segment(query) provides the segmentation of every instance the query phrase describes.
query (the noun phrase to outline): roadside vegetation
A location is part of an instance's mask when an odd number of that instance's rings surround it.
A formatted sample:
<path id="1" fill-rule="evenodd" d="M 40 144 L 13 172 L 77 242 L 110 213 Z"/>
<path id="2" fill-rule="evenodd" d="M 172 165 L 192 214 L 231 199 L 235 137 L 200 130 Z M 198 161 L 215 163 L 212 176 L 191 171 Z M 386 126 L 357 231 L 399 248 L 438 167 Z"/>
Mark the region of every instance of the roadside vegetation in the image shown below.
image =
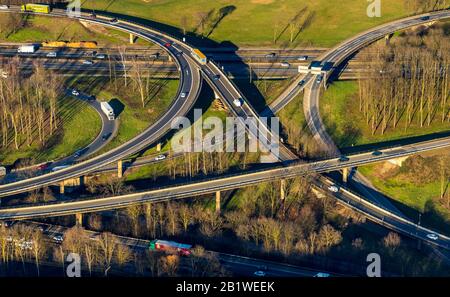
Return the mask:
<path id="1" fill-rule="evenodd" d="M 392 164 L 388 162 L 372 165 L 363 166 L 359 169 L 375 186 L 392 199 L 398 203 L 395 205 L 416 222 L 421 215 L 421 224 L 437 230 L 450 236 L 448 229 L 450 225 L 450 155 L 448 150 L 443 150 L 435 152 L 411 157 L 404 161 L 401 167 Z"/>

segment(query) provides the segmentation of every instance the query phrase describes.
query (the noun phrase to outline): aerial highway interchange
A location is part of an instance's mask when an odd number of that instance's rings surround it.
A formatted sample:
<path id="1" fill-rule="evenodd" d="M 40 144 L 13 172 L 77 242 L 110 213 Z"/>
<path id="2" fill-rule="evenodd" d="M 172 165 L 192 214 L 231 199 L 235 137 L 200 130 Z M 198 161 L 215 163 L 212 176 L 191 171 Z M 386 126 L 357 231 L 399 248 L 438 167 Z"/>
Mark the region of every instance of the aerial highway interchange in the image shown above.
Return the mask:
<path id="1" fill-rule="evenodd" d="M 361 165 L 399 158 L 426 151 L 450 146 L 450 141 L 448 137 L 425 142 L 379 150 L 380 154 L 364 152 L 342 158 L 338 149 L 324 127 L 319 111 L 319 98 L 321 86 L 327 83 L 333 72 L 348 57 L 365 46 L 385 36 L 410 27 L 450 17 L 450 11 L 445 10 L 424 15 L 411 17 L 374 28 L 344 42 L 318 58 L 322 65 L 326 68 L 321 75 L 300 74 L 281 96 L 261 113 L 265 116 L 277 113 L 302 91 L 305 90 L 304 107 L 308 125 L 315 138 L 330 155 L 330 159 L 306 163 L 302 163 L 284 144 L 280 143 L 279 163 L 262 170 L 238 173 L 199 180 L 187 184 L 171 186 L 128 195 L 96 199 L 80 200 L 26 207 L 5 207 L 0 210 L 0 219 L 27 219 L 35 217 L 55 216 L 120 208 L 136 203 L 182 198 L 212 193 L 251 185 L 266 181 L 284 179 L 302 175 L 350 169 Z M 176 98 L 168 110 L 158 121 L 132 140 L 108 152 L 94 158 L 83 161 L 59 171 L 19 181 L 6 184 L 0 186 L 0 198 L 55 184 L 91 173 L 123 159 L 155 143 L 170 130 L 170 123 L 175 117 L 187 114 L 198 97 L 203 78 L 226 104 L 234 115 L 243 119 L 259 116 L 250 103 L 223 71 L 211 60 L 204 64 L 199 63 L 190 57 L 191 46 L 164 33 L 126 20 L 120 20 L 112 25 L 108 17 L 99 15 L 92 19 L 88 13 L 82 13 L 80 20 L 118 29 L 161 46 L 175 61 L 180 71 L 180 86 Z M 343 203 L 365 214 L 372 220 L 411 237 L 420 239 L 434 245 L 449 249 L 450 238 L 440 234 L 438 240 L 433 240 L 426 236 L 437 232 L 424 228 L 346 188 L 344 184 L 340 184 L 341 190 L 337 193 L 329 192 L 328 187 L 336 182 L 325 176 L 313 177 L 313 182 L 317 188 L 335 197 Z M 48 15 L 56 17 L 67 17 L 64 11 L 55 10 Z M 245 104 L 237 108 L 232 102 L 237 99 L 243 99 Z M 263 124 L 260 128 L 267 130 L 267 136 L 272 134 Z M 181 98 L 181 92 L 187 93 L 187 98 Z M 19 12 L 14 7 L 11 11 Z M 323 80 L 318 79 L 323 74 Z M 215 80 L 216 75 L 221 79 Z"/>

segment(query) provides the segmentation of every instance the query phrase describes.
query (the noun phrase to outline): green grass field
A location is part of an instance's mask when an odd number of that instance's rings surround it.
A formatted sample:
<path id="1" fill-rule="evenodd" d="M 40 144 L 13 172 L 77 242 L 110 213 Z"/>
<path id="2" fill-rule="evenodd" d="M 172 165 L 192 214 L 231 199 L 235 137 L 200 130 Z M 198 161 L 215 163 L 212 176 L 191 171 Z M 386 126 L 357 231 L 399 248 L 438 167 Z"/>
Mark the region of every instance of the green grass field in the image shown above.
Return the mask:
<path id="1" fill-rule="evenodd" d="M 162 80 L 157 82 L 162 83 L 162 87 L 158 94 L 148 102 L 144 108 L 142 108 L 140 98 L 137 93 L 128 88 L 124 88 L 122 79 L 119 82 L 119 89 L 116 93 L 113 88 L 104 78 L 91 78 L 85 77 L 83 78 L 74 79 L 71 83 L 78 89 L 89 94 L 96 96 L 97 100 L 104 101 L 115 102 L 123 107 L 123 109 L 118 116 L 119 124 L 119 128 L 116 136 L 105 147 L 100 150 L 97 154 L 103 153 L 131 139 L 136 136 L 146 128 L 156 121 L 167 109 L 174 98 L 179 84 L 179 80 Z"/>
<path id="2" fill-rule="evenodd" d="M 383 136 L 378 130 L 374 136 L 370 130 L 370 126 L 366 124 L 365 119 L 359 110 L 358 85 L 356 81 L 339 81 L 332 84 L 327 91 L 324 92 L 320 100 L 320 112 L 323 120 L 328 132 L 340 147 L 348 147 L 354 145 L 358 145 L 382 142 L 385 141 L 397 140 L 409 137 L 424 135 L 437 132 L 449 131 L 450 127 L 449 123 L 442 123 L 437 119 L 429 126 L 420 127 L 416 119 L 410 127 L 405 132 L 404 127 L 405 125 L 403 119 L 400 120 L 398 127 L 394 129 L 390 126 Z"/>
<path id="3" fill-rule="evenodd" d="M 57 19 L 49 17 L 39 16 L 30 16 L 26 26 L 15 33 L 5 37 L 4 34 L 0 34 L 0 41 L 11 42 L 36 42 L 61 40 L 68 41 L 96 41 L 101 46 L 111 46 L 119 44 L 127 44 L 129 40 L 128 34 L 123 32 L 107 28 L 96 26 L 87 28 L 79 22 L 68 19 L 59 18 Z M 138 39 L 138 44 L 145 44 L 143 40 Z"/>
<path id="4" fill-rule="evenodd" d="M 24 145 L 17 150 L 11 148 L 0 150 L 0 162 L 6 165 L 13 164 L 18 158 L 34 158 L 37 163 L 61 158 L 69 155 L 73 153 L 78 149 L 84 147 L 94 140 L 100 131 L 101 127 L 101 120 L 97 112 L 86 103 L 71 97 L 64 97 L 59 102 L 59 115 L 62 119 L 62 125 L 56 134 L 48 140 L 49 145 L 46 149 L 42 149 L 35 143 L 29 147 Z"/>
<path id="5" fill-rule="evenodd" d="M 290 38 L 289 21 L 306 7 L 304 12 L 299 18 L 299 24 L 309 17 L 310 21 L 300 33 L 294 32 L 297 37 L 291 45 L 298 46 L 304 45 L 331 46 L 364 30 L 385 22 L 405 16 L 411 13 L 405 9 L 403 0 L 382 1 L 382 18 L 369 18 L 366 13 L 368 1 L 342 0 L 338 2 L 325 0 L 221 0 L 217 1 L 203 0 L 123 0 L 119 1 L 101 0 L 83 1 L 83 7 L 134 16 L 159 22 L 180 28 L 184 22 L 188 31 L 194 31 L 200 23 L 200 14 L 207 14 L 214 9 L 213 15 L 222 8 L 230 12 L 214 26 L 215 22 L 214 17 L 210 18 L 211 22 L 204 27 L 204 35 L 217 42 L 230 41 L 240 46 L 247 45 L 273 46 L 274 30 L 278 39 L 276 46 L 286 46 Z M 186 21 L 181 19 L 186 15 Z"/>

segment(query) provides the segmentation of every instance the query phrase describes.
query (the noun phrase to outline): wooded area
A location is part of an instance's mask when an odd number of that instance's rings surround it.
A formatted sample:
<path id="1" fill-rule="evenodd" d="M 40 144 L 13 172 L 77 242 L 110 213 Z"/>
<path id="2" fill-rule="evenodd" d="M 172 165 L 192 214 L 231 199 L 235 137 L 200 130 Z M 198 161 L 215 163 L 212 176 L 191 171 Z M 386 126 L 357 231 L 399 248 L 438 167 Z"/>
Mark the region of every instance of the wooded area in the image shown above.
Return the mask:
<path id="1" fill-rule="evenodd" d="M 19 149 L 22 145 L 26 145 L 30 146 L 33 142 L 37 141 L 41 146 L 45 145 L 48 138 L 54 134 L 59 125 L 57 102 L 60 97 L 63 93 L 63 81 L 60 76 L 55 75 L 51 72 L 44 69 L 43 65 L 38 62 L 33 62 L 33 74 L 27 78 L 19 71 L 20 59 L 16 57 L 2 68 L 7 78 L 0 79 L 0 130 L 1 140 L 0 147 L 6 147 L 13 145 L 15 149 Z"/>
<path id="2" fill-rule="evenodd" d="M 406 131 L 415 120 L 420 127 L 430 126 L 433 121 L 450 122 L 449 109 L 449 77 L 450 43 L 442 28 L 435 28 L 424 32 L 411 34 L 401 37 L 390 45 L 386 46 L 379 43 L 369 48 L 361 55 L 364 62 L 369 65 L 369 69 L 372 74 L 370 79 L 359 78 L 359 109 L 364 115 L 367 123 L 371 128 L 372 135 L 378 131 L 383 135 L 388 128 L 397 129 L 401 120 L 404 124 L 402 128 Z"/>

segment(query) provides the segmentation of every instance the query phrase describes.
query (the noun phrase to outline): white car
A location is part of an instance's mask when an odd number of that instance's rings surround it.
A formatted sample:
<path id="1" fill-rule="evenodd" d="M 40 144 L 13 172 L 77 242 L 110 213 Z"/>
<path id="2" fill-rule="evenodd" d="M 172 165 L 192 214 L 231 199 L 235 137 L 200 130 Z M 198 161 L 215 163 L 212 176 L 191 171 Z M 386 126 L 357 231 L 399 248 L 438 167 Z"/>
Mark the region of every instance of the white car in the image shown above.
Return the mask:
<path id="1" fill-rule="evenodd" d="M 432 240 L 438 240 L 439 238 L 439 236 L 435 234 L 431 233 L 432 234 L 427 234 L 427 238 L 431 239 Z"/>
<path id="2" fill-rule="evenodd" d="M 180 95 L 181 98 L 185 98 L 187 94 L 186 92 L 182 92 Z"/>
<path id="3" fill-rule="evenodd" d="M 85 60 L 81 63 L 84 65 L 92 65 L 95 63 L 93 61 L 89 60 Z"/>
<path id="4" fill-rule="evenodd" d="M 106 57 L 106 55 L 102 54 L 97 54 L 95 57 L 98 59 L 105 59 Z"/>
<path id="5" fill-rule="evenodd" d="M 301 56 L 297 58 L 297 60 L 302 61 L 306 61 L 308 58 L 308 56 Z"/>
<path id="6" fill-rule="evenodd" d="M 58 243 L 62 243 L 63 241 L 63 236 L 59 235 L 55 235 L 54 237 L 53 235 L 53 240 Z"/>
<path id="7" fill-rule="evenodd" d="M 50 52 L 46 54 L 46 57 L 57 57 L 57 53 L 55 52 Z"/>
<path id="8" fill-rule="evenodd" d="M 240 98 L 236 99 L 234 99 L 233 104 L 238 107 L 241 107 L 243 105 L 244 101 Z"/>
<path id="9" fill-rule="evenodd" d="M 70 93 L 74 96 L 78 96 L 81 94 L 76 90 L 74 90 Z"/>
<path id="10" fill-rule="evenodd" d="M 290 67 L 290 64 L 287 62 L 281 62 L 280 66 L 281 65 L 283 67 Z"/>
<path id="11" fill-rule="evenodd" d="M 314 277 L 330 277 L 330 274 L 321 272 L 317 273 Z"/>
<path id="12" fill-rule="evenodd" d="M 167 157 L 164 155 L 159 155 L 155 157 L 155 161 L 158 161 L 163 160 Z"/>
<path id="13" fill-rule="evenodd" d="M 257 271 L 253 273 L 255 274 L 254 275 L 259 277 L 263 277 L 267 274 L 263 271 Z"/>
<path id="14" fill-rule="evenodd" d="M 0 10 L 8 10 L 9 8 L 9 6 L 7 5 L 0 5 Z"/>
<path id="15" fill-rule="evenodd" d="M 339 192 L 339 187 L 335 185 L 332 185 L 328 187 L 328 190 L 335 193 Z"/>

